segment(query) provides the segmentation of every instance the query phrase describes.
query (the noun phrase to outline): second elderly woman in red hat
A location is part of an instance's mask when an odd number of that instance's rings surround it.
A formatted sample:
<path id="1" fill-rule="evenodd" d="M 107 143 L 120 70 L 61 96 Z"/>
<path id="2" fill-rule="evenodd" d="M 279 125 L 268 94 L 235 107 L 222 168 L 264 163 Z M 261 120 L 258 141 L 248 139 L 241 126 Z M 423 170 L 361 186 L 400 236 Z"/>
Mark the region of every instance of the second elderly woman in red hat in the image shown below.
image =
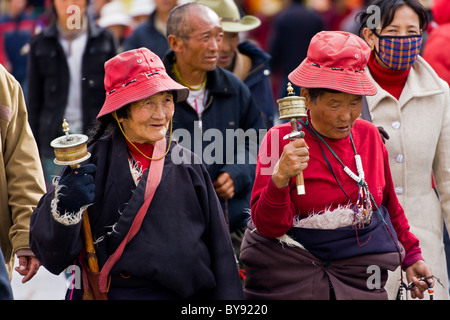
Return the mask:
<path id="1" fill-rule="evenodd" d="M 401 279 L 414 296 L 423 297 L 424 291 L 433 286 L 432 274 L 422 258 L 418 240 L 409 230 L 408 222 L 394 191 L 387 152 L 377 128 L 369 122 L 358 120 L 362 107 L 362 96 L 376 94 L 377 90 L 364 71 L 371 50 L 362 39 L 347 32 L 319 32 L 311 41 L 306 59 L 289 76 L 289 80 L 301 88 L 307 110 L 307 118 L 298 120 L 298 125 L 305 133 L 304 137 L 293 140 L 285 139 L 292 132 L 290 123 L 274 127 L 266 135 L 259 152 L 256 175 L 251 201 L 251 219 L 242 245 L 240 258 L 244 262 L 246 274 L 244 293 L 247 299 L 388 299 L 384 287 L 387 277 L 387 270 L 395 270 L 401 263 L 408 279 Z M 296 177 L 303 172 L 305 194 L 297 195 Z"/>

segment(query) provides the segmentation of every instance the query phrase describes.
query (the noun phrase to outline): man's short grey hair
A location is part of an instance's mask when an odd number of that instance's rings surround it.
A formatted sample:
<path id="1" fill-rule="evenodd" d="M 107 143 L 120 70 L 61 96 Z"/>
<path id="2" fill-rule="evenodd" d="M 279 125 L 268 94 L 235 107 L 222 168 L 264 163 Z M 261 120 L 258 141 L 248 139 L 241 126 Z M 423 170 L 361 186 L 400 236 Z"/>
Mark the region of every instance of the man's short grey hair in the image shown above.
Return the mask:
<path id="1" fill-rule="evenodd" d="M 192 31 L 191 19 L 199 15 L 204 15 L 209 10 L 213 11 L 208 7 L 204 5 L 200 4 L 196 2 L 190 2 L 178 6 L 173 9 L 170 13 L 167 21 L 166 30 L 166 36 L 173 35 L 177 37 L 185 38 L 189 37 L 189 36 Z"/>

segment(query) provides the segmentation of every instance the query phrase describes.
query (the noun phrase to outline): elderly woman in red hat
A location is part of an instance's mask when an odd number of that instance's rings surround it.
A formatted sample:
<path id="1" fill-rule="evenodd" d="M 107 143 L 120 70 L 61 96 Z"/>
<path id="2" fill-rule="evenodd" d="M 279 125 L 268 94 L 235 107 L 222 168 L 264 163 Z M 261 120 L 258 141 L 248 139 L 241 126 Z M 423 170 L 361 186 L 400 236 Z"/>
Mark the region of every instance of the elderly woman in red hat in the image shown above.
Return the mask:
<path id="1" fill-rule="evenodd" d="M 394 270 L 401 264 L 406 271 L 406 279 L 399 278 L 412 292 L 413 296 L 423 297 L 427 287 L 431 290 L 434 283 L 431 272 L 422 258 L 418 240 L 409 230 L 408 222 L 394 191 L 387 152 L 377 128 L 369 122 L 357 119 L 362 111 L 362 96 L 376 94 L 377 90 L 364 71 L 371 50 L 362 39 L 349 33 L 324 31 L 317 34 L 311 41 L 306 59 L 289 75 L 289 80 L 300 87 L 307 109 L 307 118 L 297 121 L 305 136 L 291 141 L 285 137 L 292 132 L 290 123 L 276 126 L 267 133 L 259 151 L 256 175 L 251 202 L 251 219 L 241 249 L 240 257 L 245 265 L 246 276 L 244 294 L 249 299 L 388 299 L 383 287 L 387 278 L 387 270 Z M 306 194 L 297 195 L 296 177 L 302 171 Z"/>
<path id="2" fill-rule="evenodd" d="M 76 170 L 66 167 L 62 172 L 58 183 L 43 196 L 31 219 L 31 248 L 43 265 L 52 273 L 58 274 L 70 265 L 77 264 L 83 271 L 83 279 L 91 279 L 90 286 L 83 280 L 81 288 L 69 288 L 66 298 L 81 298 L 85 289 L 91 288 L 92 292 L 111 299 L 239 299 L 243 297 L 236 262 L 223 213 L 206 170 L 195 155 L 170 140 L 174 103 L 186 99 L 189 91 L 169 77 L 160 58 L 148 49 L 142 48 L 121 53 L 105 63 L 105 78 L 106 100 L 98 116 L 98 127 L 87 146 L 92 156 Z M 82 241 L 81 221 L 86 207 L 88 215 L 100 273 L 94 274 L 87 266 Z M 173 162 L 175 152 L 177 163 Z"/>

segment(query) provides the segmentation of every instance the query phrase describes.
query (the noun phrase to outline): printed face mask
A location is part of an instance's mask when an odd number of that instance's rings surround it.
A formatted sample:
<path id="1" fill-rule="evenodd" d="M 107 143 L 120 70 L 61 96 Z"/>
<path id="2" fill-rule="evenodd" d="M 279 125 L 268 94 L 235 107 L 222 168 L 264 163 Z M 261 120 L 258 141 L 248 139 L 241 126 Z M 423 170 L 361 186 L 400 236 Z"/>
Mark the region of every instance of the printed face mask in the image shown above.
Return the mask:
<path id="1" fill-rule="evenodd" d="M 374 31 L 374 33 L 379 39 L 379 52 L 375 51 L 379 58 L 390 68 L 396 70 L 406 70 L 410 68 L 415 61 L 419 53 L 422 41 L 422 35 L 412 36 L 383 36 L 377 35 Z"/>

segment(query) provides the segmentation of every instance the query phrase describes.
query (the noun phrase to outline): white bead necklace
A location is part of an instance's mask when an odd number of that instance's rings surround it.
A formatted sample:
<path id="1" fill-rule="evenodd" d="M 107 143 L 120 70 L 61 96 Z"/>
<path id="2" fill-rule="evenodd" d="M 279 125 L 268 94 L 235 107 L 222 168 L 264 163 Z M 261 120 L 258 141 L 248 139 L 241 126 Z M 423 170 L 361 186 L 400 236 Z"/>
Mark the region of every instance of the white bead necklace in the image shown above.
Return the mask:
<path id="1" fill-rule="evenodd" d="M 359 185 L 358 199 L 355 206 L 354 204 L 355 218 L 354 224 L 362 227 L 366 225 L 370 224 L 372 212 L 372 206 L 371 195 L 369 191 L 367 183 L 365 181 L 365 175 L 360 155 L 357 154 L 355 146 L 351 132 L 350 133 L 350 138 L 355 155 L 354 157 L 358 175 L 357 175 L 349 168 L 345 165 L 321 136 L 313 127 L 311 127 L 314 132 L 322 141 L 341 164 L 345 173 L 353 180 Z"/>

